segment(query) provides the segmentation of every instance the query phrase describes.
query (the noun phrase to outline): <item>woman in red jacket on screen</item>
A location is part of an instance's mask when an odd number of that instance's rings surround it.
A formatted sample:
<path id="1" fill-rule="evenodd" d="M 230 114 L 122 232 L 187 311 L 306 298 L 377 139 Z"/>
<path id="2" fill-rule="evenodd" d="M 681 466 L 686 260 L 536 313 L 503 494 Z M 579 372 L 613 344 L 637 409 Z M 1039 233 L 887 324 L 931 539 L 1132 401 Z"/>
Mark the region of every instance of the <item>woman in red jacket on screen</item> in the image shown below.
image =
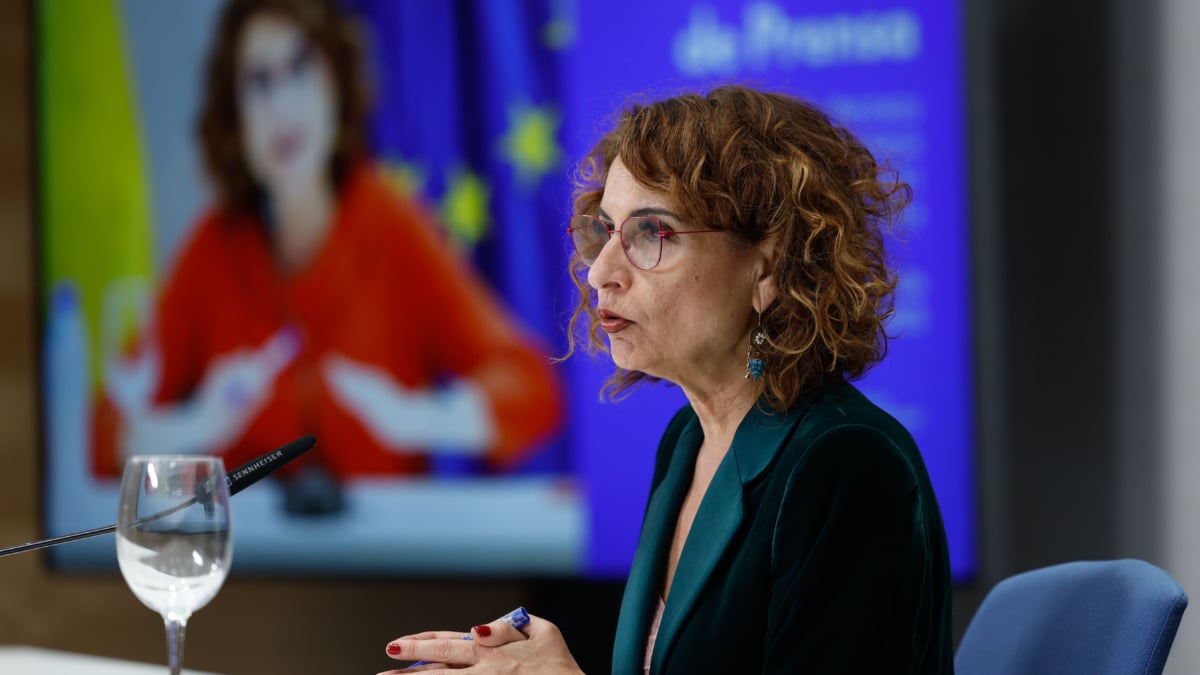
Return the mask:
<path id="1" fill-rule="evenodd" d="M 442 245 L 423 209 L 395 195 L 371 166 L 364 146 L 368 108 L 360 41 L 351 21 L 329 0 L 233 0 L 223 10 L 208 61 L 199 130 L 203 156 L 218 199 L 199 221 L 166 275 L 136 359 L 110 368 L 106 389 L 116 414 L 101 419 L 112 427 L 97 434 L 118 441 L 97 451 L 98 470 L 116 471 L 125 455 L 140 452 L 220 453 L 230 468 L 302 434 L 316 434 L 320 444 L 314 460 L 332 477 L 422 473 L 434 452 L 484 458 L 493 467 L 511 466 L 531 444 L 550 433 L 560 420 L 559 389 L 546 357 L 503 311 L 484 285 Z"/>
<path id="2" fill-rule="evenodd" d="M 607 349 L 618 369 L 610 383 L 617 392 L 650 378 L 678 383 L 688 400 L 661 437 L 643 524 L 620 610 L 611 666 L 614 675 L 844 673 L 944 675 L 953 671 L 949 556 L 940 512 L 919 451 L 906 428 L 849 384 L 884 356 L 896 277 L 883 248 L 887 231 L 910 193 L 856 138 L 808 103 L 788 96 L 729 86 L 627 108 L 584 161 L 570 225 L 581 297 L 577 313 L 593 346 Z M 579 668 L 554 624 L 535 616 L 519 629 L 506 619 L 475 627 L 464 642 L 462 633 L 431 632 L 394 639 L 385 648 L 393 659 L 443 662 L 447 667 L 423 666 L 427 672 L 578 674 Z"/>

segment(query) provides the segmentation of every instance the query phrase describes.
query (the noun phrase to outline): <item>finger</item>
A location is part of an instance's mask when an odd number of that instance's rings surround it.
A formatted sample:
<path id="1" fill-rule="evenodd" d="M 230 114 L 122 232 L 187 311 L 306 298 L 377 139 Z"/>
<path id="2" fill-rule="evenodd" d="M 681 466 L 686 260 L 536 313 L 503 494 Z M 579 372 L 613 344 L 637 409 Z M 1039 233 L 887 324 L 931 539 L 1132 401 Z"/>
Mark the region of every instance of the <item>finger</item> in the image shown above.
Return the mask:
<path id="1" fill-rule="evenodd" d="M 387 394 L 388 390 L 384 382 L 375 371 L 341 355 L 334 354 L 324 358 L 321 367 L 325 378 L 338 398 L 353 407 L 358 408 L 368 405 L 371 401 Z"/>
<path id="2" fill-rule="evenodd" d="M 457 669 L 447 668 L 445 664 L 437 663 L 430 663 L 424 665 L 413 667 L 415 666 L 390 670 L 377 674 L 380 675 L 390 675 L 416 673 L 421 673 L 425 675 L 444 675 L 447 673 L 454 673 Z"/>
<path id="3" fill-rule="evenodd" d="M 478 661 L 477 646 L 474 641 L 458 639 L 432 639 L 420 640 L 398 639 L 387 643 L 386 652 L 391 659 L 410 661 L 425 661 L 435 663 L 462 665 L 472 665 Z"/>
<path id="4" fill-rule="evenodd" d="M 326 355 L 322 359 L 322 368 L 331 376 L 341 371 L 349 369 L 353 369 L 355 363 L 343 355 L 336 353 Z"/>
<path id="5" fill-rule="evenodd" d="M 469 633 L 453 631 L 426 631 L 421 633 L 399 636 L 396 640 L 405 639 L 464 639 Z"/>
<path id="6" fill-rule="evenodd" d="M 473 639 L 481 645 L 489 647 L 497 647 L 505 644 L 527 640 L 528 636 L 505 620 L 497 620 L 486 624 L 473 627 L 471 632 Z"/>
<path id="7" fill-rule="evenodd" d="M 259 351 L 262 363 L 268 372 L 276 373 L 282 370 L 295 359 L 301 350 L 302 340 L 300 332 L 292 326 L 285 326 L 272 335 Z"/>

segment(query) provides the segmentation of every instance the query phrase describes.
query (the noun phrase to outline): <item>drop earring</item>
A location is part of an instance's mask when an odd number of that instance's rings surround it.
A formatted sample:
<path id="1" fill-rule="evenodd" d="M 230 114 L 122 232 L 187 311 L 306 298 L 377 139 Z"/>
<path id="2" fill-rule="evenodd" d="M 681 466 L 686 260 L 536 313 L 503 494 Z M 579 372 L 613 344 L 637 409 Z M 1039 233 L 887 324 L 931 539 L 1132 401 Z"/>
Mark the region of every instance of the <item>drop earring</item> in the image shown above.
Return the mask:
<path id="1" fill-rule="evenodd" d="M 766 336 L 762 327 L 762 316 L 761 311 L 758 315 L 758 321 L 756 326 L 751 332 L 748 346 L 747 359 L 747 365 L 745 377 L 756 381 L 760 379 L 764 372 L 765 366 L 762 350 L 766 342 Z"/>

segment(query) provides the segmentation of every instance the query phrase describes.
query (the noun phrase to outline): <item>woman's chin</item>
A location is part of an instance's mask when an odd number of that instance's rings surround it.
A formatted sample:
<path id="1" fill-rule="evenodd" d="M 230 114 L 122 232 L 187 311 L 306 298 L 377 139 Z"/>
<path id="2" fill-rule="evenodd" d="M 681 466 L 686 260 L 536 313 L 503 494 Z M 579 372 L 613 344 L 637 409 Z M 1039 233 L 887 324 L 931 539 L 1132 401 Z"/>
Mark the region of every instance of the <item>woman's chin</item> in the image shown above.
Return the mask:
<path id="1" fill-rule="evenodd" d="M 308 163 L 296 162 L 275 167 L 267 186 L 270 193 L 277 198 L 304 195 L 310 192 L 317 183 L 318 172 Z"/>
<path id="2" fill-rule="evenodd" d="M 610 354 L 615 365 L 619 368 L 628 371 L 643 370 L 639 365 L 645 365 L 640 364 L 629 344 L 622 340 L 610 338 Z"/>
<path id="3" fill-rule="evenodd" d="M 631 372 L 636 371 L 654 377 L 659 378 L 663 377 L 658 372 L 653 363 L 644 359 L 636 358 L 636 355 L 628 352 L 623 353 L 614 346 L 612 351 L 613 361 L 616 366 L 622 370 Z"/>

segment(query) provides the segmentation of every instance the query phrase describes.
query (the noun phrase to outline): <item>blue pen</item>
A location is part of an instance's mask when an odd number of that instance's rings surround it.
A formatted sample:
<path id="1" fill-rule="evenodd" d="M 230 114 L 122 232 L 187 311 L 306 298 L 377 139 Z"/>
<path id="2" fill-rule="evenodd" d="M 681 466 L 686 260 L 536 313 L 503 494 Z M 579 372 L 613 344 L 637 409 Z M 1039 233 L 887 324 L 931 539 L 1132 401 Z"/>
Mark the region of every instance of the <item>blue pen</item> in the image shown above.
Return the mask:
<path id="1" fill-rule="evenodd" d="M 519 607 L 512 611 L 497 620 L 508 624 L 519 630 L 530 623 L 530 616 L 524 607 Z M 427 665 L 433 662 L 419 661 L 413 663 L 408 666 L 410 668 Z M 469 634 L 462 638 L 462 640 L 473 640 L 472 636 Z"/>

